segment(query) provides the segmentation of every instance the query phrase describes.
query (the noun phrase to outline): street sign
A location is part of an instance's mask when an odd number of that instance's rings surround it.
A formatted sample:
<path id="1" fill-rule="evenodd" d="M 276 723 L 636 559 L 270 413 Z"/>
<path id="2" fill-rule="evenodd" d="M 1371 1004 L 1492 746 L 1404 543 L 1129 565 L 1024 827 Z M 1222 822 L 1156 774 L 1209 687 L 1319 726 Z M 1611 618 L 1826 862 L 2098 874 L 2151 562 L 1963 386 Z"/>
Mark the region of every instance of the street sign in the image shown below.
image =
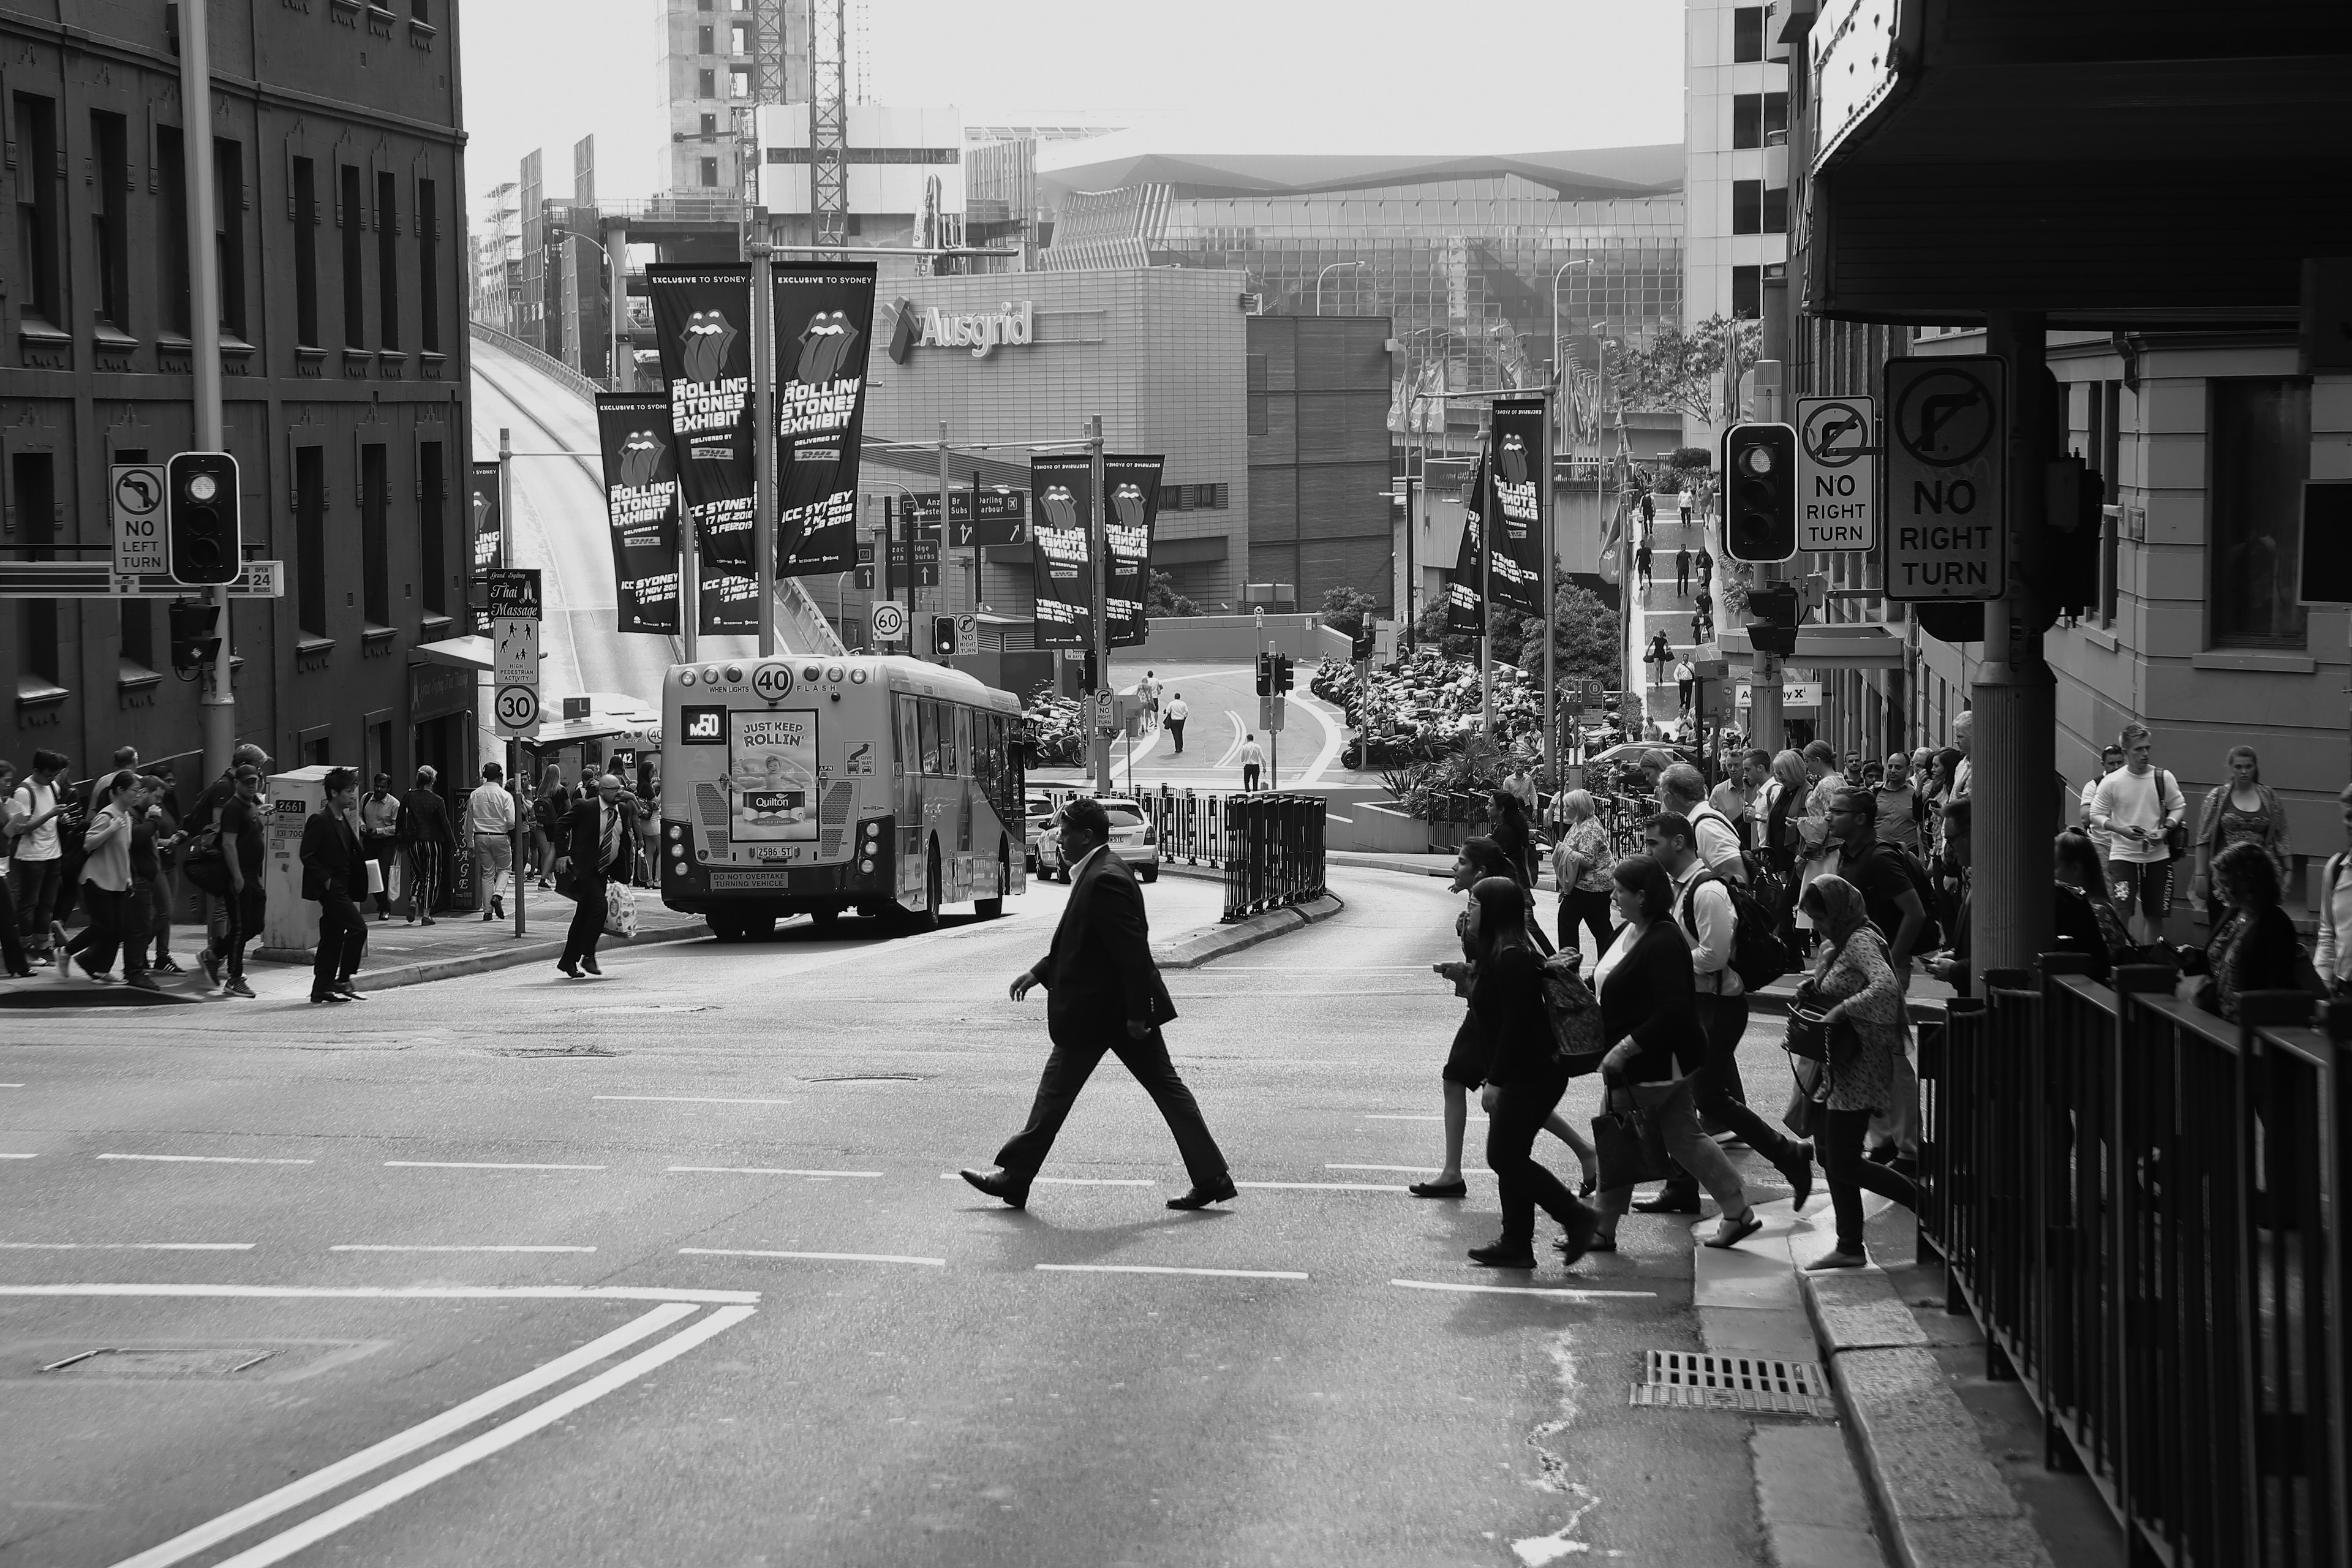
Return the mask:
<path id="1" fill-rule="evenodd" d="M 871 607 L 872 637 L 877 644 L 893 643 L 903 639 L 907 632 L 907 612 L 904 605 L 894 599 L 875 602 Z"/>
<path id="2" fill-rule="evenodd" d="M 113 569 L 118 574 L 169 574 L 169 563 L 163 524 L 166 469 L 163 464 L 110 464 L 109 470 L 109 488 L 113 544 Z"/>
<path id="3" fill-rule="evenodd" d="M 976 615 L 961 614 L 955 616 L 955 654 L 960 657 L 975 656 L 981 651 L 979 642 L 979 624 Z"/>
<path id="4" fill-rule="evenodd" d="M 500 736 L 510 738 L 526 734 L 534 729 L 540 718 L 540 700 L 535 687 L 525 685 L 500 685 L 496 693 L 494 708 L 497 731 Z"/>
<path id="5" fill-rule="evenodd" d="M 1895 600 L 1999 599 L 2007 590 L 2006 479 L 2007 476 L 2006 362 L 1998 356 L 1892 359 L 1885 366 L 1888 402 L 1886 595 Z"/>
<path id="6" fill-rule="evenodd" d="M 488 586 L 488 613 L 492 619 L 511 618 L 536 621 L 541 618 L 541 573 L 539 569 L 494 568 L 485 574 Z"/>
<path id="7" fill-rule="evenodd" d="M 1284 729 L 1286 713 L 1286 698 L 1279 693 L 1261 698 L 1260 728 L 1271 732 L 1279 732 Z"/>
<path id="8" fill-rule="evenodd" d="M 539 679 L 540 655 L 540 621 L 505 616 L 495 622 L 493 682 L 500 688 L 518 684 L 536 686 Z"/>
<path id="9" fill-rule="evenodd" d="M 199 591 L 156 572 L 127 576 L 114 572 L 110 562 L 0 562 L 0 598 L 90 598 L 128 596 L 185 598 Z M 220 587 L 232 598 L 284 597 L 284 563 L 273 560 L 244 562 L 237 580 Z"/>
<path id="10" fill-rule="evenodd" d="M 560 699 L 562 720 L 566 722 L 588 721 L 592 713 L 592 700 L 585 696 L 567 696 Z"/>
<path id="11" fill-rule="evenodd" d="M 1873 397 L 1798 398 L 1798 549 L 1800 552 L 1870 552 L 1877 543 L 1874 446 L 1875 409 Z"/>

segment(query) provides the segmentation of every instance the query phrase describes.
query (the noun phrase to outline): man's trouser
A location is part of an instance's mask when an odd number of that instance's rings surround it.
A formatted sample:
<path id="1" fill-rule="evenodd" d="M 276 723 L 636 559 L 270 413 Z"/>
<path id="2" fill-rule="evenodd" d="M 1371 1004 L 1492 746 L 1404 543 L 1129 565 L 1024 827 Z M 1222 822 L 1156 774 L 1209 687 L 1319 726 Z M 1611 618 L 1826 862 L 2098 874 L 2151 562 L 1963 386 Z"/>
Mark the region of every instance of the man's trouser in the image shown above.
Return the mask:
<path id="1" fill-rule="evenodd" d="M 512 868 L 513 844 L 511 836 L 477 833 L 473 839 L 476 873 L 478 908 L 487 910 L 494 900 L 503 899 L 507 890 L 505 884 Z"/>
<path id="2" fill-rule="evenodd" d="M 49 925 L 55 917 L 62 877 L 63 858 L 37 860 L 21 858 L 13 859 L 9 874 L 22 932 L 26 946 L 35 952 L 47 952 L 50 950 Z"/>
<path id="3" fill-rule="evenodd" d="M 1183 732 L 1186 721 L 1180 719 L 1171 719 L 1166 721 L 1167 727 L 1173 739 L 1173 751 L 1181 752 L 1183 747 Z"/>
<path id="4" fill-rule="evenodd" d="M 366 933 L 365 924 L 349 892 L 331 889 L 319 900 L 319 932 L 313 967 L 313 994 L 348 981 L 357 969 Z"/>

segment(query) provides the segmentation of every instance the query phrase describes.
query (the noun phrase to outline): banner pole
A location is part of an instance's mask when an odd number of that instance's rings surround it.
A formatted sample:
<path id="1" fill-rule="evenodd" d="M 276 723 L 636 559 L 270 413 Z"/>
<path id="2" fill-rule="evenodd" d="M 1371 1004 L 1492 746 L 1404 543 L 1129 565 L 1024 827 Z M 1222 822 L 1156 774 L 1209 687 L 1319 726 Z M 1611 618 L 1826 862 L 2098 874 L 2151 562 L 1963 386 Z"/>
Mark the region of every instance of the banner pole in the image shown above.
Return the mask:
<path id="1" fill-rule="evenodd" d="M 951 527 L 950 521 L 951 503 L 950 449 L 948 445 L 949 425 L 943 418 L 940 423 L 939 454 L 940 503 L 939 518 L 938 572 L 943 572 L 950 557 Z M 943 583 L 937 584 L 939 601 L 943 606 L 951 601 Z M 951 659 L 942 658 L 941 663 L 951 665 Z"/>
<path id="2" fill-rule="evenodd" d="M 1089 516 L 1087 521 L 1091 585 L 1090 605 L 1097 693 L 1112 689 L 1108 664 L 1108 590 L 1109 566 L 1106 529 L 1105 462 L 1101 416 L 1088 416 L 1087 436 L 1092 495 Z M 1103 795 L 1112 793 L 1109 742 L 1102 734 L 1099 721 L 1089 724 L 1097 793 Z"/>
<path id="3" fill-rule="evenodd" d="M 1544 729 L 1542 757 L 1545 777 L 1556 794 L 1559 788 L 1556 718 L 1555 713 L 1558 592 L 1555 546 L 1556 502 L 1551 481 L 1551 454 L 1559 395 L 1556 386 L 1545 399 L 1543 436 L 1536 449 L 1540 467 L 1537 500 L 1541 536 L 1543 628 L 1544 638 L 1542 719 Z"/>
<path id="4" fill-rule="evenodd" d="M 765 211 L 753 209 L 754 236 L 748 247 L 751 261 L 752 404 L 755 501 L 753 550 L 757 591 L 757 652 L 763 658 L 776 653 L 776 544 L 777 524 L 776 425 L 774 415 L 774 319 L 772 249 L 765 236 Z"/>

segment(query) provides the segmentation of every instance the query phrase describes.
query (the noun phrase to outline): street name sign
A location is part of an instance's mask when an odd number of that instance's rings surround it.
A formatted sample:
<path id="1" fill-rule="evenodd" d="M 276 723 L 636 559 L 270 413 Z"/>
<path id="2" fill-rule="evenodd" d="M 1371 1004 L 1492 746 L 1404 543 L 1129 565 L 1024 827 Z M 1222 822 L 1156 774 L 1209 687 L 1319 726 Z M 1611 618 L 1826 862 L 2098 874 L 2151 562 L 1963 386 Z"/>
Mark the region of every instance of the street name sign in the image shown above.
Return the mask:
<path id="1" fill-rule="evenodd" d="M 1261 698 L 1260 728 L 1272 732 L 1279 732 L 1284 730 L 1286 714 L 1286 697 L 1277 693 Z"/>
<path id="2" fill-rule="evenodd" d="M 166 466 L 163 464 L 110 464 L 109 489 L 113 549 L 113 571 L 122 576 L 135 576 L 145 574 L 168 574 L 170 570 L 163 527 Z"/>
<path id="3" fill-rule="evenodd" d="M 2001 598 L 2007 587 L 2006 479 L 2007 476 L 2006 362 L 1999 356 L 1892 359 L 1885 366 L 1888 405 L 1886 595 L 1897 601 Z"/>
<path id="4" fill-rule="evenodd" d="M 1810 397 L 1797 399 L 1799 443 L 1796 469 L 1798 489 L 1797 548 L 1800 552 L 1870 552 L 1877 544 L 1874 439 L 1876 420 L 1874 398 L 1861 397 Z"/>

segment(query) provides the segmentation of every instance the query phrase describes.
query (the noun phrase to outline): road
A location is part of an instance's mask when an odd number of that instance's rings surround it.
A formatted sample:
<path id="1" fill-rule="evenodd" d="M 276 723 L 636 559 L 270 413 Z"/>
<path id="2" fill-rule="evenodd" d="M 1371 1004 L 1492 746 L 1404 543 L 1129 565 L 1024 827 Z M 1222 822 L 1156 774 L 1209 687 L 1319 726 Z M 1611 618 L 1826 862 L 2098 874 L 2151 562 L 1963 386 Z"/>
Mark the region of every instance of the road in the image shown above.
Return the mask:
<path id="1" fill-rule="evenodd" d="M 1124 739 L 1112 745 L 1114 784 L 1119 788 L 1137 787 L 1223 791 L 1239 788 L 1242 777 L 1237 754 L 1245 735 L 1254 733 L 1274 766 L 1269 788 L 1378 783 L 1377 775 L 1362 775 L 1342 767 L 1341 755 L 1347 736 L 1343 715 L 1307 692 L 1314 666 L 1301 664 L 1287 705 L 1287 726 L 1278 740 L 1262 728 L 1254 667 L 1241 664 L 1154 664 L 1149 666 L 1164 685 L 1163 706 L 1181 693 L 1190 710 L 1183 752 L 1175 752 L 1172 733 L 1163 729 L 1139 733 L 1131 750 Z M 1117 658 L 1112 665 L 1116 689 L 1130 694 L 1148 668 L 1140 658 Z M 1035 770 L 1031 776 L 1041 784 L 1077 780 L 1078 770 Z"/>
<path id="2" fill-rule="evenodd" d="M 1492 1185 L 1473 1149 L 1470 1200 L 1424 1203 L 1402 1192 L 1436 1153 L 1437 1071 L 1462 1005 L 1427 968 L 1452 949 L 1454 901 L 1434 880 L 1340 872 L 1339 918 L 1168 980 L 1181 1013 L 1171 1040 L 1245 1190 L 1224 1211 L 1169 1213 L 1184 1176 L 1150 1103 L 1116 1065 L 1098 1073 L 1024 1214 L 984 1201 L 955 1180 L 1021 1122 L 1045 1052 L 1042 1006 L 1007 1001 L 1004 983 L 1042 952 L 1065 893 L 1036 885 L 1006 918 L 877 945 L 793 927 L 765 946 L 689 944 L 614 952 L 595 984 L 518 970 L 393 991 L 358 1006 L 211 1008 L 164 1031 L 138 1015 L 59 1016 L 0 1045 L 0 1148 L 11 1195 L 0 1255 L 1 1563 L 590 1564 L 1514 1564 L 1580 1555 L 1724 1568 L 1762 1561 L 1747 1416 L 1627 1407 L 1647 1349 L 1697 1350 L 1688 1222 L 1633 1215 L 1621 1253 L 1538 1271 L 1529 1295 L 1463 1258 L 1496 1228 Z M 1162 931 L 1211 919 L 1215 883 L 1166 876 L 1146 894 Z M 1571 1089 L 1570 1115 L 1593 1109 L 1589 1079 Z M 1759 1031 L 1748 1081 L 1770 1082 Z"/>

